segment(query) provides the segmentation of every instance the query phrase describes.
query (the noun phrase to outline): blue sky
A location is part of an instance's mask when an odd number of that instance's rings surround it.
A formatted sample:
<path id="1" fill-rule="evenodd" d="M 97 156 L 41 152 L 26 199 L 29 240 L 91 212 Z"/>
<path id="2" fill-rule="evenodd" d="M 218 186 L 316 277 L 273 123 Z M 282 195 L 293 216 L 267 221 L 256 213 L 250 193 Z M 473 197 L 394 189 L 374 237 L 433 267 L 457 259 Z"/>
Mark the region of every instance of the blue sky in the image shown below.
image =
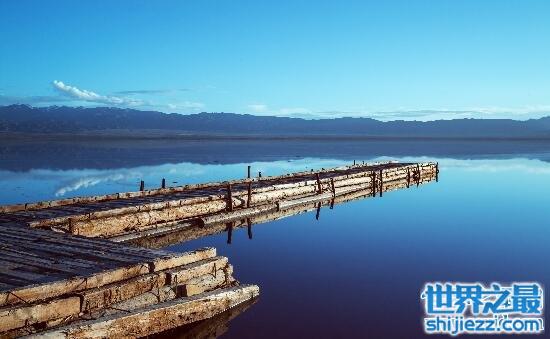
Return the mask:
<path id="1" fill-rule="evenodd" d="M 406 119 L 428 120 L 469 117 L 526 119 L 550 114 L 550 1 L 467 1 L 425 0 L 409 1 L 56 1 L 1 0 L 0 8 L 0 104 L 23 103 L 35 105 L 104 105 L 185 113 L 208 112 L 231 112 L 312 118 L 351 116 L 373 117 L 383 120 Z"/>

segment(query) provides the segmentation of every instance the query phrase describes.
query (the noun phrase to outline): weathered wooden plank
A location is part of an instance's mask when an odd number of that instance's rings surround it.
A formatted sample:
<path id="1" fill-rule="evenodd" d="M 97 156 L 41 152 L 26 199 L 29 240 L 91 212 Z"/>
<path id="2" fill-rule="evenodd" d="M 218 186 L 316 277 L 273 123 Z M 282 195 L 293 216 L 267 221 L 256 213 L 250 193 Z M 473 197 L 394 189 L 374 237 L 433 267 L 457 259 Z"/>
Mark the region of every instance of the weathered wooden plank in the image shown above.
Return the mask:
<path id="1" fill-rule="evenodd" d="M 242 286 L 209 292 L 186 298 L 175 299 L 167 302 L 132 311 L 94 320 L 83 322 L 73 326 L 68 326 L 35 335 L 30 338 L 72 338 L 95 337 L 114 338 L 129 338 L 140 337 L 164 331 L 182 325 L 212 317 L 248 300 L 255 298 L 259 295 L 259 287 L 254 285 L 244 285 Z"/>
<path id="2" fill-rule="evenodd" d="M 151 229 L 140 231 L 133 232 L 121 235 L 107 238 L 111 241 L 116 242 L 131 242 L 131 240 L 146 237 L 155 236 L 169 232 L 172 232 L 183 228 L 200 225 L 198 221 L 191 222 L 187 221 L 182 222 L 180 221 L 174 221 L 172 222 L 168 222 L 158 227 Z"/>
<path id="3" fill-rule="evenodd" d="M 90 313 L 90 319 L 95 319 L 102 317 L 118 314 L 125 312 L 126 313 L 135 310 L 166 302 L 174 299 L 178 297 L 175 286 L 165 286 L 155 290 L 149 291 L 131 298 L 112 305 L 109 308 L 95 311 Z"/>
<path id="4" fill-rule="evenodd" d="M 217 223 L 238 220 L 260 214 L 267 213 L 277 210 L 277 206 L 273 204 L 263 205 L 224 213 L 220 213 L 200 218 L 200 222 L 202 226 L 206 226 Z"/>
<path id="5" fill-rule="evenodd" d="M 25 239 L 10 235 L 4 235 L 5 240 L 9 242 L 9 246 L 16 246 L 19 248 L 24 248 L 30 250 L 34 249 L 54 254 L 61 254 L 68 257 L 75 255 L 87 258 L 92 258 L 97 261 L 106 260 L 123 263 L 134 263 L 139 260 L 130 256 L 124 256 L 120 254 L 113 255 L 106 251 L 102 251 L 73 246 L 67 246 L 60 244 L 53 244 L 37 242 L 30 242 Z"/>
<path id="6" fill-rule="evenodd" d="M 144 274 L 149 273 L 149 266 L 139 263 L 134 265 L 119 267 L 114 269 L 102 271 L 88 276 L 79 276 L 67 279 L 59 280 L 44 284 L 36 284 L 23 286 L 13 290 L 0 292 L 0 306 L 4 305 L 21 303 L 22 301 L 31 302 L 59 296 L 68 293 L 80 291 L 86 289 L 105 285 L 110 283 L 127 279 Z"/>
<path id="7" fill-rule="evenodd" d="M 80 297 L 67 297 L 69 298 L 57 299 L 47 302 L 31 305 L 26 305 L 18 307 L 11 307 L 0 309 L 0 332 L 6 331 L 32 324 L 66 317 L 78 314 L 80 311 Z"/>
<path id="8" fill-rule="evenodd" d="M 57 296 L 68 293 L 81 291 L 85 289 L 103 286 L 112 283 L 135 277 L 140 275 L 163 270 L 192 263 L 209 258 L 215 257 L 217 251 L 213 248 L 203 248 L 198 250 L 181 253 L 158 252 L 164 255 L 145 262 L 137 263 L 130 265 L 124 265 L 108 270 L 104 270 L 85 276 L 77 276 L 65 279 L 61 279 L 45 284 L 32 284 L 10 291 L 0 292 L 0 306 L 3 305 L 22 302 L 22 300 L 29 302 Z"/>
<path id="9" fill-rule="evenodd" d="M 199 249 L 182 253 L 169 253 L 164 256 L 155 259 L 150 262 L 150 266 L 151 272 L 155 272 L 181 266 L 190 264 L 196 262 L 202 261 L 206 259 L 213 258 L 216 256 L 216 249 L 212 247 L 207 247 Z"/>
<path id="10" fill-rule="evenodd" d="M 171 285 L 178 285 L 196 277 L 208 274 L 216 275 L 217 271 L 227 266 L 228 262 L 228 258 L 219 256 L 217 257 L 211 258 L 203 260 L 169 270 L 166 271 L 167 283 Z"/>
<path id="11" fill-rule="evenodd" d="M 82 298 L 81 312 L 90 312 L 99 309 L 107 308 L 112 305 L 121 302 L 150 291 L 161 288 L 165 285 L 166 279 L 166 275 L 161 272 L 159 273 L 153 273 L 126 280 L 122 282 L 118 282 L 97 288 L 90 289 L 77 293 Z"/>
<path id="12" fill-rule="evenodd" d="M 190 279 L 180 286 L 178 286 L 178 295 L 182 296 L 187 297 L 202 293 L 218 288 L 226 286 L 232 284 L 235 280 L 232 275 L 233 273 L 233 266 L 229 264 L 224 268 L 219 270 L 214 274 L 207 274 L 194 278 Z"/>

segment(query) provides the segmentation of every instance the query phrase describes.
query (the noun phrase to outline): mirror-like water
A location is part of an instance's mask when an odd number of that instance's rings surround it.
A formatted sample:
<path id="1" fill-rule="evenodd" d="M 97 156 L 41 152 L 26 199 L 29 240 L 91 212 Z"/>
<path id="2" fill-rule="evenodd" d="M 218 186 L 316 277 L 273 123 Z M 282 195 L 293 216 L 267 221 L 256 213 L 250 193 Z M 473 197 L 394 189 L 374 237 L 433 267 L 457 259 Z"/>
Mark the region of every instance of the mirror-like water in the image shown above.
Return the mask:
<path id="1" fill-rule="evenodd" d="M 422 337 L 420 291 L 426 281 L 510 282 L 515 281 L 537 281 L 550 287 L 550 269 L 544 262 L 550 255 L 550 208 L 550 165 L 547 152 L 533 153 L 503 151 L 469 156 L 465 149 L 460 155 L 443 153 L 425 156 L 415 153 L 410 156 L 388 152 L 392 159 L 411 161 L 438 161 L 440 165 L 440 180 L 415 188 L 386 193 L 382 198 L 358 200 L 322 210 L 318 221 L 313 212 L 253 226 L 253 239 L 248 239 L 247 228 L 234 230 L 230 246 L 224 233 L 168 247 L 172 250 L 181 251 L 212 245 L 235 266 L 235 276 L 244 283 L 257 283 L 261 289 L 260 299 L 246 311 L 230 321 L 226 338 L 261 337 L 398 337 L 403 338 Z M 50 166 L 47 158 L 28 168 L 14 169 L 11 152 L 0 163 L 0 203 L 5 204 L 120 191 L 137 190 L 140 178 L 146 181 L 146 187 L 159 186 L 162 177 L 179 184 L 244 177 L 247 164 L 266 175 L 346 164 L 352 159 L 372 161 L 390 159 L 361 152 L 362 147 L 355 145 L 356 154 L 347 149 L 341 157 L 333 150 L 329 156 L 297 157 L 295 153 L 269 160 L 260 152 L 248 162 L 198 163 L 185 158 L 154 164 L 134 158 L 128 167 L 111 165 L 122 159 L 103 159 L 99 166 L 91 166 L 93 155 L 84 153 L 88 166 Z M 35 155 L 29 150 L 25 153 L 19 150 L 18 156 L 31 158 Z M 52 164 L 62 162 L 52 152 Z M 171 336 L 184 335 L 176 330 Z"/>

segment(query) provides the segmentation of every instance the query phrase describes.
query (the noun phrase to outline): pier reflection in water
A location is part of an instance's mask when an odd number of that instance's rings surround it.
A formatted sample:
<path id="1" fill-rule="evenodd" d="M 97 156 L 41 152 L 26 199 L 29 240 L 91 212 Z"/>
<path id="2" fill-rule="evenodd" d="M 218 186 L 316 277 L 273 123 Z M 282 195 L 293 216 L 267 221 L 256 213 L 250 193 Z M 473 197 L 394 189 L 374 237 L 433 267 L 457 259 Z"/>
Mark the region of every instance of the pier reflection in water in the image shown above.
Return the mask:
<path id="1" fill-rule="evenodd" d="M 129 240 L 127 242 L 141 247 L 152 248 L 163 248 L 172 245 L 226 232 L 227 236 L 227 243 L 231 245 L 234 229 L 246 228 L 249 240 L 253 238 L 253 225 L 261 224 L 308 212 L 315 211 L 315 219 L 320 220 L 322 206 L 332 210 L 337 205 L 356 200 L 383 196 L 383 192 L 411 188 L 434 181 L 438 181 L 439 177 L 438 172 L 427 172 L 421 176 L 416 177 L 412 176 L 409 180 L 406 179 L 393 181 L 385 185 L 382 190 L 377 191 L 367 190 L 361 190 L 339 196 L 325 200 L 308 202 L 291 206 L 268 213 L 252 216 L 238 220 L 210 224 L 206 226 L 202 226 L 196 223 L 182 223 L 180 228 L 177 224 L 173 226 L 172 230 L 159 234 L 151 235 Z"/>
<path id="2" fill-rule="evenodd" d="M 174 339 L 186 339 L 209 338 L 216 338 L 222 336 L 229 330 L 230 322 L 238 316 L 252 308 L 259 299 L 252 299 L 252 300 L 242 303 L 226 311 L 211 318 L 197 322 L 153 336 L 150 338 L 161 339 L 167 338 Z"/>

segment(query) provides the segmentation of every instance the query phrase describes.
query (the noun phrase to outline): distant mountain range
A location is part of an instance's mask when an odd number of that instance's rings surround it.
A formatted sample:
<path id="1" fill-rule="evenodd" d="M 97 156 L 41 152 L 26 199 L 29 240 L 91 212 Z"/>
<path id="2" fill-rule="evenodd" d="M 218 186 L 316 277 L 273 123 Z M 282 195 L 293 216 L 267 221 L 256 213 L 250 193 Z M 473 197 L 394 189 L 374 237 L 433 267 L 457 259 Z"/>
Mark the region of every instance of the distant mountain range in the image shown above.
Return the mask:
<path id="1" fill-rule="evenodd" d="M 33 107 L 26 105 L 0 106 L 0 134 L 91 134 L 95 133 L 121 135 L 130 133 L 135 136 L 159 133 L 166 135 L 203 135 L 267 137 L 271 136 L 290 137 L 375 137 L 424 138 L 520 138 L 550 139 L 550 117 L 520 121 L 508 119 L 469 119 L 441 120 L 425 122 L 411 121 L 396 121 L 384 122 L 369 118 L 346 118 L 311 120 L 296 118 L 259 116 L 229 113 L 203 113 L 187 115 L 106 107 L 93 108 L 57 106 L 43 107 Z"/>

